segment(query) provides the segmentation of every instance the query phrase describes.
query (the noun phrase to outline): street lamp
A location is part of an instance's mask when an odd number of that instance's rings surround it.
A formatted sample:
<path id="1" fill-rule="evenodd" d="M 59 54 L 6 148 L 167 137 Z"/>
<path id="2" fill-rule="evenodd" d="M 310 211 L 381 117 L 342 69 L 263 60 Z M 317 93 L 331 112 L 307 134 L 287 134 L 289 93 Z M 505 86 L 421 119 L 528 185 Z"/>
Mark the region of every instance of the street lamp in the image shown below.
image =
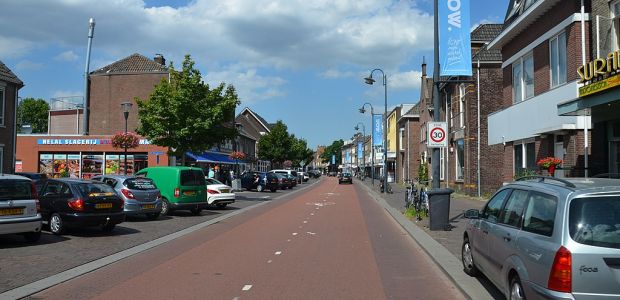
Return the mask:
<path id="1" fill-rule="evenodd" d="M 125 122 L 125 135 L 127 135 L 128 131 L 128 119 L 129 113 L 133 104 L 130 102 L 125 102 L 121 103 L 121 108 L 122 106 Z M 124 149 L 124 175 L 127 175 L 127 145 L 125 142 Z"/>
<path id="2" fill-rule="evenodd" d="M 362 140 L 362 155 L 363 161 L 362 159 L 363 176 L 365 176 L 365 144 L 364 146 L 366 136 L 365 131 L 365 127 L 364 123 L 360 122 L 358 122 L 356 126 L 353 128 L 357 131 L 359 131 L 359 126 L 361 123 L 363 132 L 362 130 L 363 135 Z"/>
<path id="3" fill-rule="evenodd" d="M 375 165 L 374 158 L 375 160 L 374 147 L 373 140 L 371 136 L 371 164 L 372 162 L 371 169 L 371 180 L 373 187 L 374 185 L 374 178 L 375 170 L 374 172 Z M 365 109 L 365 105 L 369 105 L 371 109 L 371 120 L 372 122 L 372 117 L 374 114 L 374 109 L 371 103 L 367 102 L 365 102 L 359 110 L 360 113 L 364 114 L 366 110 Z"/>
<path id="4" fill-rule="evenodd" d="M 384 119 L 384 126 L 383 130 L 384 134 L 384 151 L 383 166 L 384 172 L 383 176 L 384 184 L 383 194 L 387 191 L 388 184 L 387 179 L 387 146 L 388 148 L 387 141 L 387 103 L 387 81 L 386 76 L 383 70 L 377 68 L 372 70 L 369 77 L 364 78 L 366 84 L 373 85 L 375 81 L 372 76 L 375 71 L 381 72 L 383 81 L 384 91 L 385 112 Z"/>

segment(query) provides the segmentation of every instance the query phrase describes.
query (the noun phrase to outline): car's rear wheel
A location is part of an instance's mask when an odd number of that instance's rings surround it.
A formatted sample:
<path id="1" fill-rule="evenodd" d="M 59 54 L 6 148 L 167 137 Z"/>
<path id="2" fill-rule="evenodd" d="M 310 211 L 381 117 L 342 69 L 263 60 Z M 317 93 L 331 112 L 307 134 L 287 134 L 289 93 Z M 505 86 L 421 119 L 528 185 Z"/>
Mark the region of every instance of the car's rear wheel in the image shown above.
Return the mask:
<path id="1" fill-rule="evenodd" d="M 272 192 L 276 192 L 277 190 L 277 188 L 271 188 L 270 191 Z"/>
<path id="2" fill-rule="evenodd" d="M 61 217 L 58 213 L 53 213 L 50 217 L 49 223 L 50 231 L 55 235 L 59 235 L 63 234 L 65 230 L 65 226 L 63 221 Z"/>
<path id="3" fill-rule="evenodd" d="M 147 219 L 153 221 L 151 220 L 156 220 L 160 215 L 160 213 L 147 213 L 146 215 Z"/>
<path id="4" fill-rule="evenodd" d="M 171 212 L 170 205 L 170 204 L 167 199 L 164 198 L 162 201 L 162 207 L 161 214 L 164 215 L 170 215 L 172 211 Z"/>
<path id="5" fill-rule="evenodd" d="M 467 237 L 465 237 L 463 242 L 462 249 L 462 261 L 465 273 L 471 276 L 477 276 L 479 272 L 479 271 L 475 265 L 471 248 L 471 246 Z"/>
<path id="6" fill-rule="evenodd" d="M 227 204 L 228 203 L 219 203 L 215 205 L 219 208 L 222 209 L 226 208 Z"/>
<path id="7" fill-rule="evenodd" d="M 264 186 L 260 185 L 257 186 L 257 191 L 259 192 L 263 192 L 264 188 Z"/>
<path id="8" fill-rule="evenodd" d="M 41 231 L 37 231 L 39 232 L 29 232 L 24 234 L 24 237 L 27 242 L 32 243 L 36 242 L 40 239 L 41 235 Z"/>
<path id="9" fill-rule="evenodd" d="M 202 210 L 201 208 L 194 208 L 190 209 L 190 210 L 192 214 L 193 215 L 197 216 L 201 214 Z"/>
<path id="10" fill-rule="evenodd" d="M 520 281 L 519 276 L 515 275 L 512 279 L 510 285 L 510 296 L 509 300 L 526 300 L 526 299 L 523 288 Z"/>

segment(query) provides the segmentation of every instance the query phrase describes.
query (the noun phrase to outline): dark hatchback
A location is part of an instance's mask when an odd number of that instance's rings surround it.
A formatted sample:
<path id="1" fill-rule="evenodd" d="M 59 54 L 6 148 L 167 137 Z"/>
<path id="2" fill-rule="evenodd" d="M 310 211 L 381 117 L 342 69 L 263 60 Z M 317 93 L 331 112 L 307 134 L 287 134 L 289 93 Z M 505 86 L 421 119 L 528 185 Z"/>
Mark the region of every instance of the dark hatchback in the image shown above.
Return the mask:
<path id="1" fill-rule="evenodd" d="M 32 180 L 34 183 L 36 187 L 37 192 L 40 192 L 46 180 L 48 179 L 47 174 L 43 173 L 29 172 L 16 172 L 15 175 L 23 176 L 28 178 Z"/>
<path id="2" fill-rule="evenodd" d="M 246 172 L 241 176 L 241 180 L 242 188 L 249 190 L 256 189 L 259 193 L 265 190 L 269 190 L 274 193 L 279 187 L 278 178 L 275 174 L 264 172 L 252 171 L 250 172 Z"/>
<path id="3" fill-rule="evenodd" d="M 276 173 L 271 173 L 274 174 L 276 177 L 277 175 L 278 183 L 278 187 L 283 190 L 292 188 L 292 184 L 290 179 L 289 179 L 288 175 Z"/>
<path id="4" fill-rule="evenodd" d="M 101 226 L 102 230 L 109 232 L 113 230 L 115 226 L 125 220 L 124 207 L 124 202 L 111 187 L 101 182 L 89 181 L 74 179 L 48 179 L 45 184 L 40 195 L 41 212 L 44 223 L 48 223 L 51 233 L 58 235 L 63 234 L 67 228 L 72 227 Z"/>
<path id="5" fill-rule="evenodd" d="M 343 184 L 341 183 L 346 182 L 352 185 L 353 177 L 351 173 L 345 173 L 347 172 L 343 173 L 338 177 L 338 180 L 339 184 Z"/>

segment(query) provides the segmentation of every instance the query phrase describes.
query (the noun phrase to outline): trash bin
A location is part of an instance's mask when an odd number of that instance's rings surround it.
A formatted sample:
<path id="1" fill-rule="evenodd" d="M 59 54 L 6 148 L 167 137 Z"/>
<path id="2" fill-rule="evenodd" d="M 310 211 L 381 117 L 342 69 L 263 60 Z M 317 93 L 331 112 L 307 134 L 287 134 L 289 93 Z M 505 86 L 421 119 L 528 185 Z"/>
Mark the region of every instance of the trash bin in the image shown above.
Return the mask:
<path id="1" fill-rule="evenodd" d="M 441 189 L 433 189 L 427 192 L 429 199 L 429 227 L 431 231 L 435 231 L 442 230 L 446 231 L 451 230 L 451 226 L 449 221 L 450 205 L 450 195 L 455 191 L 446 187 Z"/>

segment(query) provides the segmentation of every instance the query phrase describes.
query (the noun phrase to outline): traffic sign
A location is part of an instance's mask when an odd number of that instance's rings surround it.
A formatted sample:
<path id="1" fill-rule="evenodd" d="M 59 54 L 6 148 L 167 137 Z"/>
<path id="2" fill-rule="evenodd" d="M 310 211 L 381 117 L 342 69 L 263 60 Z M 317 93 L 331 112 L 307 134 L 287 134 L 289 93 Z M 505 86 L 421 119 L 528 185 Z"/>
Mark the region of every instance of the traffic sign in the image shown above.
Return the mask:
<path id="1" fill-rule="evenodd" d="M 443 148 L 448 146 L 447 137 L 447 122 L 428 122 L 428 126 L 427 147 L 432 148 Z"/>
<path id="2" fill-rule="evenodd" d="M 299 165 L 301 166 L 299 167 L 303 167 L 307 164 L 306 163 L 305 161 L 300 161 Z"/>

